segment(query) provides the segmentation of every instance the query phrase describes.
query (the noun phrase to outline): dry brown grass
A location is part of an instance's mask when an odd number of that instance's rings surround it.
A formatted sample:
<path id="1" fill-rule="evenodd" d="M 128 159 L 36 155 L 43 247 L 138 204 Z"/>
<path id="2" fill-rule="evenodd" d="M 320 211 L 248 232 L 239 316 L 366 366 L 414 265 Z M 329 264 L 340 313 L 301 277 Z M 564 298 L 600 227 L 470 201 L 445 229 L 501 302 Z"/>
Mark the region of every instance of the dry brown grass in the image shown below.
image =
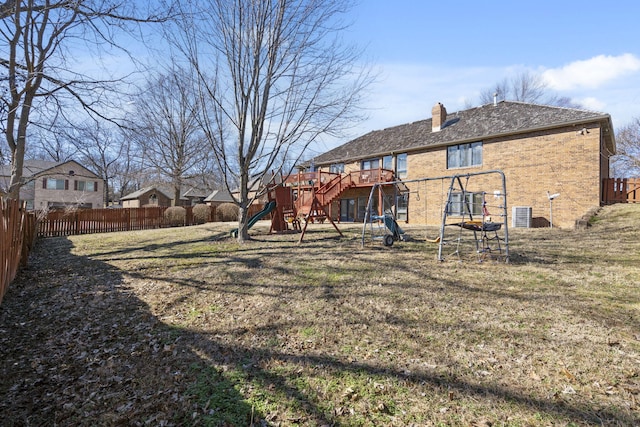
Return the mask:
<path id="1" fill-rule="evenodd" d="M 0 410 L 10 415 L 4 425 L 37 424 L 50 420 L 69 425 L 119 424 L 255 425 L 473 425 L 640 425 L 640 206 L 617 205 L 605 208 L 586 232 L 553 229 L 511 230 L 511 263 L 436 261 L 437 245 L 420 242 L 360 246 L 361 227 L 342 225 L 346 237 L 340 239 L 329 226 L 312 225 L 302 245 L 296 245 L 298 235 L 267 235 L 268 223 L 252 228 L 254 240 L 241 246 L 226 237 L 233 225 L 208 224 L 188 228 L 82 236 L 41 241 L 30 267 L 9 291 L 0 309 Z"/>

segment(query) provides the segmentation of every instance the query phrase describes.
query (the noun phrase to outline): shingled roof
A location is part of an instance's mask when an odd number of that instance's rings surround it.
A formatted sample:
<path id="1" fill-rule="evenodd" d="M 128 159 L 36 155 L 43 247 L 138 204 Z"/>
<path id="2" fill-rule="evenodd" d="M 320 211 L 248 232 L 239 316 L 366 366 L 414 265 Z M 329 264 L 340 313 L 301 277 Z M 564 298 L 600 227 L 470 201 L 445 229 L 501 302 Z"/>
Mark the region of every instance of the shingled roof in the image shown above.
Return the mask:
<path id="1" fill-rule="evenodd" d="M 608 114 L 579 109 L 550 106 L 508 101 L 502 101 L 495 104 L 489 104 L 448 114 L 440 131 L 432 131 L 432 119 L 424 120 L 370 132 L 312 159 L 315 165 L 343 162 L 355 161 L 360 159 L 447 145 L 484 140 L 491 138 L 556 128 L 566 126 L 578 126 L 589 123 L 602 122 L 607 142 L 611 151 L 615 150 L 611 120 Z"/>

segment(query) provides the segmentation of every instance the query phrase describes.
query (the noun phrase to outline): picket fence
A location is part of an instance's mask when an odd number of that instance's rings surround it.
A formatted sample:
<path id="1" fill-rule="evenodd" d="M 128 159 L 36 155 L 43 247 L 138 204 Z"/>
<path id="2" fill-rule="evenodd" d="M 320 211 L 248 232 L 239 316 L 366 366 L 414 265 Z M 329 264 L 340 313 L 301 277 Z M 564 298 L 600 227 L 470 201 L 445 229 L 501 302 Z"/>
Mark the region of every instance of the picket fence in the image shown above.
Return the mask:
<path id="1" fill-rule="evenodd" d="M 35 241 L 36 229 L 36 218 L 34 214 L 26 211 L 25 207 L 21 205 L 19 201 L 0 199 L 0 304 L 10 284 L 15 277 L 20 266 L 25 266 L 28 258 L 29 253 Z"/>
<path id="2" fill-rule="evenodd" d="M 37 237 L 52 237 L 84 234 L 151 229 L 175 226 L 183 226 L 194 225 L 198 223 L 194 218 L 192 207 L 185 207 L 186 213 L 185 220 L 178 223 L 173 222 L 165 217 L 165 212 L 169 207 L 145 207 L 141 208 L 93 209 L 81 209 L 69 211 L 61 210 L 52 211 L 38 214 Z M 215 218 L 215 207 L 211 206 L 207 223 Z"/>

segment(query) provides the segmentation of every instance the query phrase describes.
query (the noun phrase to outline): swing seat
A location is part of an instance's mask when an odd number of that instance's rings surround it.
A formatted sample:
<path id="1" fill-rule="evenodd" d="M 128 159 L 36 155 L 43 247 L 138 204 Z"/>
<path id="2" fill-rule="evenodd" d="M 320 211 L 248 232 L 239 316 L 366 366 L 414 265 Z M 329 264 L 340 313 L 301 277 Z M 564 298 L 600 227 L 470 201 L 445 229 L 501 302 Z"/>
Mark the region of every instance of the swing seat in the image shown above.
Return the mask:
<path id="1" fill-rule="evenodd" d="M 502 225 L 501 223 L 486 222 L 478 221 L 468 221 L 452 224 L 450 225 L 455 225 L 468 230 L 477 231 L 485 231 L 489 232 L 496 231 L 500 230 Z"/>

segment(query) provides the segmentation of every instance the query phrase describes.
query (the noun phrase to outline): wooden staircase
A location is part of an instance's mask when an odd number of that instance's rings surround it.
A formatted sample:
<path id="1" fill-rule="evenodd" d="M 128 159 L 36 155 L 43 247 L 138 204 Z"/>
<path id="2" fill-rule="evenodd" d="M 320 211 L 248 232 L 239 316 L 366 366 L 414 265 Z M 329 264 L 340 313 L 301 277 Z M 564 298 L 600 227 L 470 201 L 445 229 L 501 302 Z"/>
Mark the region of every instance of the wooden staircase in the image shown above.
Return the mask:
<path id="1" fill-rule="evenodd" d="M 345 191 L 356 186 L 352 174 L 342 175 L 336 176 L 313 192 L 320 206 L 324 207 L 327 206 L 342 195 Z M 312 212 L 316 209 L 312 209 L 313 201 L 313 196 L 306 195 L 308 197 L 300 196 L 304 200 L 299 200 L 299 204 L 297 208 L 298 215 L 306 217 L 310 216 L 315 216 L 328 215 L 328 213 Z"/>

